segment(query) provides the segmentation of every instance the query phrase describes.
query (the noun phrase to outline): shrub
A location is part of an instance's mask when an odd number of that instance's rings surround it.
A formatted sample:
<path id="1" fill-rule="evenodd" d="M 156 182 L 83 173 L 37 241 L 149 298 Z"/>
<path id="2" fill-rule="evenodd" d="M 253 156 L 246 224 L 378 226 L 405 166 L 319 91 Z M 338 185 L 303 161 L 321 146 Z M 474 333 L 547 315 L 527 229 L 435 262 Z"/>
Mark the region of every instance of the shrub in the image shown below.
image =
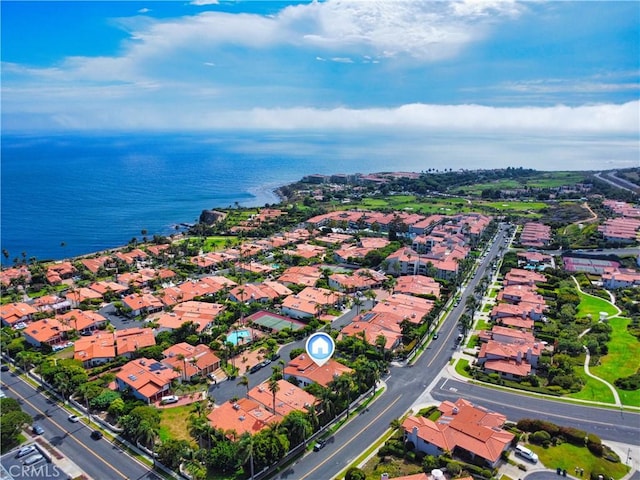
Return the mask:
<path id="1" fill-rule="evenodd" d="M 566 441 L 575 445 L 581 446 L 585 446 L 585 439 L 587 436 L 587 432 L 571 427 L 560 427 L 559 434 L 560 435 L 565 438 Z"/>
<path id="2" fill-rule="evenodd" d="M 347 470 L 345 477 L 345 480 L 366 480 L 366 476 L 364 472 L 360 469 L 356 467 L 352 467 Z"/>
<path id="3" fill-rule="evenodd" d="M 538 431 L 537 431 L 529 436 L 529 440 L 533 443 L 541 445 L 547 445 L 549 444 L 551 440 L 551 436 L 547 431 L 542 430 Z"/>

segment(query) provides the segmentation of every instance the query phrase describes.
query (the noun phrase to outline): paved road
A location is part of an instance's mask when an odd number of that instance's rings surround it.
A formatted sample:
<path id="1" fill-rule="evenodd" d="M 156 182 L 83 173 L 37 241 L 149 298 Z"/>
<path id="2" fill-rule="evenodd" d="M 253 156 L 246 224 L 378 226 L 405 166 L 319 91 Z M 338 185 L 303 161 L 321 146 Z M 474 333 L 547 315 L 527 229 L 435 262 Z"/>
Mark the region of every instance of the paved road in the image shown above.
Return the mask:
<path id="1" fill-rule="evenodd" d="M 526 396 L 513 392 L 502 390 L 497 390 L 452 379 L 441 378 L 437 385 L 431 392 L 433 398 L 439 401 L 456 399 L 462 397 L 504 414 L 511 420 L 534 417 L 539 413 L 545 419 L 555 423 L 570 426 L 588 431 L 597 435 L 602 439 L 633 445 L 638 443 L 640 436 L 640 414 L 611 408 L 602 408 L 586 405 L 582 406 L 563 402 L 554 401 L 547 398 Z"/>
<path id="2" fill-rule="evenodd" d="M 48 441 L 74 462 L 94 480 L 162 480 L 159 476 L 155 474 L 146 466 L 135 460 L 106 439 L 94 440 L 90 437 L 91 429 L 81 422 L 77 423 L 68 422 L 68 412 L 55 402 L 47 398 L 20 377 L 3 373 L 3 382 L 8 388 L 3 391 L 8 395 L 19 400 L 24 411 L 33 417 L 35 422 L 41 425 L 45 431 L 43 435 Z"/>

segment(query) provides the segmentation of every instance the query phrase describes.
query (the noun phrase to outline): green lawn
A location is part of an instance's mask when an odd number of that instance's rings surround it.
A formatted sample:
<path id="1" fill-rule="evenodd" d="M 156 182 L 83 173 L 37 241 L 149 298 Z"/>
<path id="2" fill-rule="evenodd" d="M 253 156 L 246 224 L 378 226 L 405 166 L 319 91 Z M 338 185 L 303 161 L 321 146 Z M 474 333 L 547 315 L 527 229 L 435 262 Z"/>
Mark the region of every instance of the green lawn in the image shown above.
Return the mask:
<path id="1" fill-rule="evenodd" d="M 613 405 L 615 401 L 613 394 L 607 385 L 600 381 L 586 375 L 584 371 L 583 367 L 575 367 L 575 373 L 582 378 L 585 383 L 584 387 L 579 392 L 571 394 L 565 395 L 566 397 L 590 401 L 609 403 Z M 593 374 L 591 367 L 590 370 Z"/>
<path id="2" fill-rule="evenodd" d="M 189 434 L 188 427 L 188 417 L 193 411 L 193 405 L 185 405 L 176 407 L 161 409 L 160 412 L 161 416 L 159 437 L 163 442 L 169 439 L 181 439 L 186 440 L 191 443 L 195 444 L 193 437 Z"/>
<path id="3" fill-rule="evenodd" d="M 545 172 L 541 177 L 536 179 L 526 182 L 527 185 L 536 188 L 549 188 L 558 187 L 564 185 L 573 184 L 583 182 L 586 177 L 585 173 L 579 172 L 555 172 L 549 173 Z"/>
<path id="4" fill-rule="evenodd" d="M 626 330 L 631 319 L 620 317 L 616 317 L 608 320 L 613 329 L 611 336 L 611 340 L 608 345 L 609 348 L 608 355 L 601 358 L 601 365 L 590 368 L 591 373 L 600 377 L 613 384 L 616 379 L 628 376 L 636 372 L 640 367 L 640 342 Z M 617 389 L 623 404 L 635 406 L 640 406 L 640 391 L 628 391 Z"/>
<path id="5" fill-rule="evenodd" d="M 491 202 L 477 203 L 480 205 L 486 205 L 501 211 L 505 211 L 526 212 L 530 211 L 533 212 L 537 212 L 548 207 L 547 203 L 539 202 L 511 201 L 498 201 L 496 202 Z"/>
<path id="6" fill-rule="evenodd" d="M 480 319 L 480 320 L 477 321 L 475 326 L 476 330 L 488 330 L 491 328 L 491 324 L 485 320 Z"/>
<path id="7" fill-rule="evenodd" d="M 545 448 L 535 445 L 528 445 L 529 448 L 538 454 L 539 460 L 546 466 L 552 469 L 561 468 L 566 470 L 569 475 L 573 476 L 575 467 L 577 466 L 584 469 L 584 474 L 582 478 L 588 479 L 591 472 L 598 474 L 604 474 L 606 478 L 611 477 L 615 479 L 620 479 L 629 471 L 629 467 L 621 463 L 613 463 L 605 459 L 594 456 L 586 447 L 579 447 L 568 443 L 564 443 L 554 447 Z"/>
<path id="8" fill-rule="evenodd" d="M 581 300 L 578 306 L 577 317 L 584 317 L 589 314 L 591 315 L 594 320 L 599 319 L 600 312 L 606 312 L 609 316 L 616 315 L 618 312 L 617 308 L 609 302 L 601 298 L 590 295 L 582 292 L 578 292 Z"/>

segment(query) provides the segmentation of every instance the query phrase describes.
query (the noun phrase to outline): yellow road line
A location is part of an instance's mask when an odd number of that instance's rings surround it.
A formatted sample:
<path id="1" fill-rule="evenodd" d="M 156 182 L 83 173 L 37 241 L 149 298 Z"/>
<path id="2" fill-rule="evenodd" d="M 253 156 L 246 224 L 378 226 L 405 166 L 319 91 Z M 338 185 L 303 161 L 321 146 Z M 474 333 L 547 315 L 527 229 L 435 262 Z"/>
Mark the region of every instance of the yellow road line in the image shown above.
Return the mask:
<path id="1" fill-rule="evenodd" d="M 81 446 L 88 452 L 119 475 L 125 480 L 129 478 L 110 464 L 108 463 L 85 445 L 68 432 L 67 430 L 50 417 L 47 416 L 46 412 L 41 410 L 32 403 L 25 398 L 21 396 L 16 392 L 15 393 L 21 397 L 22 401 L 26 403 L 32 407 L 36 411 L 42 414 L 47 417 L 49 421 L 68 434 L 68 438 L 72 439 Z"/>
<path id="2" fill-rule="evenodd" d="M 319 468 L 325 464 L 344 449 L 347 446 L 359 435 L 367 428 L 373 424 L 401 398 L 402 394 L 401 394 L 392 402 L 379 414 L 353 436 L 352 439 L 346 442 L 325 460 L 319 464 L 314 468 L 307 474 L 298 480 L 303 480 L 307 478 Z"/>

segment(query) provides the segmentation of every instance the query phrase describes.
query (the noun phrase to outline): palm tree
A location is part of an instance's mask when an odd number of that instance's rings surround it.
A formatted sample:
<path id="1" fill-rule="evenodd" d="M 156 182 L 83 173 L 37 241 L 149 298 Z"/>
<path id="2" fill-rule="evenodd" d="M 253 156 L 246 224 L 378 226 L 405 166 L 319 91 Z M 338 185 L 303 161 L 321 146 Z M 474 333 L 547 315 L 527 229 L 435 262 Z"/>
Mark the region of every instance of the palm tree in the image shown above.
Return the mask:
<path id="1" fill-rule="evenodd" d="M 312 428 L 312 431 L 314 431 L 318 428 L 319 424 L 319 419 L 317 413 L 316 405 L 315 404 L 311 404 L 307 409 L 307 417 Z"/>
<path id="2" fill-rule="evenodd" d="M 246 432 L 241 435 L 240 444 L 241 450 L 244 459 L 243 464 L 249 461 L 250 465 L 250 479 L 254 479 L 254 457 L 253 459 L 254 451 L 254 438 L 250 433 Z"/>
<path id="3" fill-rule="evenodd" d="M 241 385 L 246 387 L 247 391 L 247 395 L 248 397 L 249 387 L 249 378 L 245 375 L 243 375 L 239 380 L 237 383 L 237 385 Z"/>
<path id="4" fill-rule="evenodd" d="M 207 419 L 199 416 L 190 415 L 188 423 L 189 432 L 197 439 L 198 445 L 202 446 L 202 439 L 207 436 L 211 427 Z M 210 444 L 210 437 L 207 442 Z"/>
<path id="5" fill-rule="evenodd" d="M 154 465 L 155 467 L 155 455 L 154 451 L 155 443 L 158 433 L 158 427 L 151 424 L 147 420 L 142 420 L 138 426 L 136 432 L 137 436 L 136 440 L 144 445 L 150 449 Z"/>
<path id="6" fill-rule="evenodd" d="M 200 402 L 195 402 L 193 405 L 193 412 L 196 413 L 199 418 L 204 417 L 204 414 L 206 410 L 206 405 L 204 401 L 198 401 Z"/>
<path id="7" fill-rule="evenodd" d="M 335 418 L 335 409 L 336 407 L 334 393 L 328 388 L 323 388 L 320 394 L 320 401 L 321 409 L 326 418 L 331 419 Z"/>
<path id="8" fill-rule="evenodd" d="M 278 381 L 273 375 L 269 380 L 268 385 L 269 390 L 272 394 L 273 398 L 273 409 L 274 415 L 276 412 L 276 395 L 280 388 Z"/>
<path id="9" fill-rule="evenodd" d="M 363 302 L 359 297 L 355 297 L 353 301 L 353 303 L 356 308 L 356 315 L 359 315 L 360 309 L 360 308 L 363 304 Z"/>

